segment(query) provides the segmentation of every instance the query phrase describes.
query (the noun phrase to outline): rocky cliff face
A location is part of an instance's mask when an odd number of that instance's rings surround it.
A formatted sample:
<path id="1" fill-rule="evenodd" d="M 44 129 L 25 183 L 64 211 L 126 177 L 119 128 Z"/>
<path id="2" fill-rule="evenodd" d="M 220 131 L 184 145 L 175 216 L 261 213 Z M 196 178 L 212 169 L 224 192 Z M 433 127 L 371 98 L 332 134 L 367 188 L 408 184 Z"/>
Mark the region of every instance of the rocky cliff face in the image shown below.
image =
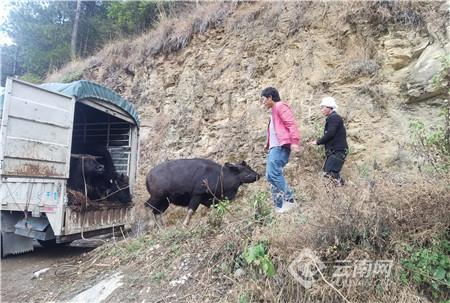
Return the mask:
<path id="1" fill-rule="evenodd" d="M 269 115 L 259 104 L 259 94 L 264 87 L 273 86 L 279 89 L 282 98 L 290 104 L 298 120 L 304 140 L 318 136 L 323 123 L 318 106 L 322 96 L 331 95 L 337 99 L 339 110 L 346 122 L 351 150 L 349 165 L 375 161 L 382 166 L 411 168 L 414 161 L 407 149 L 410 120 L 417 118 L 431 124 L 438 120 L 439 107 L 446 101 L 444 93 L 431 85 L 432 78 L 440 68 L 439 58 L 449 53 L 449 2 L 416 3 L 323 3 L 302 2 L 298 3 L 274 3 L 216 4 L 202 11 L 213 10 L 216 17 L 208 29 L 190 35 L 189 41 L 183 39 L 184 32 L 196 26 L 187 24 L 189 20 L 181 18 L 136 40 L 113 45 L 81 64 L 66 68 L 63 73 L 69 73 L 79 68 L 83 77 L 106 84 L 136 104 L 142 122 L 141 137 L 140 174 L 141 179 L 151 167 L 164 160 L 182 157 L 208 157 L 222 162 L 245 159 L 256 168 L 263 169 L 265 130 Z M 301 166 L 319 165 L 315 150 L 305 148 L 301 157 Z M 177 45 L 178 51 L 153 51 L 157 43 L 164 45 Z M 51 75 L 49 80 L 56 81 L 60 74 Z"/>

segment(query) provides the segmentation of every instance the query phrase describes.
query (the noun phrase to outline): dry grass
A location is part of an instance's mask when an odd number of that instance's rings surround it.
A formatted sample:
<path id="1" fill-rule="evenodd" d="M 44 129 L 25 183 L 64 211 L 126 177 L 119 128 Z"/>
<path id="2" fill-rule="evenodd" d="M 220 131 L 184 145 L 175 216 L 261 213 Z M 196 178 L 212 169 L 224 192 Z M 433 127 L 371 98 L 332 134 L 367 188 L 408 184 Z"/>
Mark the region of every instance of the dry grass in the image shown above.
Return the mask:
<path id="1" fill-rule="evenodd" d="M 74 60 L 62 68 L 58 70 L 56 70 L 50 71 L 46 78 L 47 83 L 48 82 L 60 82 L 64 80 L 63 78 L 66 77 L 71 74 L 81 73 L 89 67 L 91 67 L 91 61 L 78 59 L 79 60 Z"/>
<path id="2" fill-rule="evenodd" d="M 380 174 L 367 181 L 359 180 L 344 188 L 335 189 L 310 177 L 302 181 L 308 185 L 301 188 L 303 197 L 310 197 L 304 203 L 301 211 L 281 219 L 273 226 L 260 232 L 261 237 L 256 239 L 265 239 L 270 243 L 271 253 L 277 263 L 280 279 L 258 279 L 258 287 L 252 288 L 253 295 L 262 300 L 274 302 L 283 302 L 342 301 L 341 297 L 331 288 L 322 281 L 306 292 L 294 282 L 287 272 L 286 267 L 304 247 L 315 250 L 324 261 L 336 260 L 391 259 L 395 261 L 398 270 L 398 261 L 402 254 L 399 244 L 404 242 L 413 243 L 424 243 L 434 235 L 445 233 L 450 224 L 448 213 L 450 206 L 450 193 L 448 189 L 448 180 L 428 180 L 424 179 L 408 180 L 395 175 Z M 398 300 L 402 302 L 427 301 L 419 296 L 412 290 L 399 284 L 394 274 L 389 281 L 377 281 L 369 280 L 365 283 L 344 287 L 340 289 L 346 298 L 352 302 L 370 301 L 375 302 L 390 302 Z M 379 288 L 383 288 L 383 293 L 379 293 Z M 244 289 L 249 285 L 245 284 Z"/>
<path id="3" fill-rule="evenodd" d="M 344 3 L 310 2 L 246 2 L 242 3 L 230 2 L 204 2 L 197 6 L 187 6 L 186 11 L 176 16 L 169 16 L 162 14 L 157 25 L 138 38 L 125 38 L 107 45 L 95 56 L 69 64 L 58 71 L 51 72 L 47 77 L 47 81 L 75 80 L 80 78 L 89 79 L 104 83 L 113 88 L 117 88 L 128 77 L 135 77 L 134 68 L 143 64 L 149 68 L 153 65 L 154 58 L 160 55 L 168 56 L 188 46 L 197 34 L 205 33 L 210 29 L 222 27 L 235 32 L 245 29 L 252 23 L 264 23 L 268 29 L 277 28 L 283 36 L 290 37 L 302 30 L 307 30 L 318 20 L 323 20 L 340 38 L 335 42 L 345 41 L 345 33 L 348 29 L 348 25 L 358 28 L 356 32 L 361 32 L 361 37 L 372 37 L 384 30 L 374 26 L 366 26 L 368 21 L 371 24 L 387 26 L 394 24 L 423 27 L 425 18 L 429 22 L 434 15 L 435 7 L 431 4 L 423 5 L 418 2 L 352 2 Z M 376 69 L 376 62 L 372 62 L 373 53 L 367 58 L 357 58 L 351 61 L 349 73 L 353 76 L 362 75 L 371 75 Z M 337 10 L 339 14 L 330 13 Z"/>
<path id="4" fill-rule="evenodd" d="M 395 24 L 405 26 L 423 26 L 425 17 L 430 10 L 430 6 L 424 4 L 424 2 L 412 1 L 406 1 L 384 2 L 381 1 L 377 2 L 371 2 L 366 5 L 362 5 L 357 2 L 349 2 L 346 6 L 346 11 L 345 18 L 347 22 L 353 25 L 365 23 L 373 24 L 382 27 L 377 30 L 386 29 L 391 24 Z"/>
<path id="5" fill-rule="evenodd" d="M 357 78 L 361 77 L 374 76 L 380 68 L 380 66 L 375 60 L 371 59 L 361 58 L 363 59 L 347 59 L 343 64 L 339 65 L 336 69 L 338 71 L 339 77 L 344 83 L 355 80 Z"/>
<path id="6" fill-rule="evenodd" d="M 184 48 L 190 43 L 193 38 L 194 34 L 203 33 L 209 29 L 214 28 L 224 22 L 225 18 L 235 10 L 237 5 L 232 3 L 205 3 L 177 17 L 168 17 L 164 16 L 160 18 L 154 30 L 150 30 L 149 33 L 144 35 L 134 43 L 133 48 L 141 51 L 138 53 L 142 56 L 155 56 L 161 54 L 167 55 Z"/>
<path id="7" fill-rule="evenodd" d="M 147 33 L 136 39 L 121 39 L 121 41 L 113 42 L 106 46 L 96 55 L 76 63 L 70 63 L 58 71 L 54 71 L 47 76 L 47 81 L 62 81 L 67 74 L 74 73 L 74 70 L 83 74 L 83 78 L 92 79 L 103 82 L 114 73 L 120 72 L 121 73 L 131 65 L 139 65 L 160 54 L 167 55 L 177 51 L 186 47 L 197 33 L 204 33 L 209 29 L 214 28 L 224 22 L 225 18 L 231 14 L 237 7 L 237 3 L 231 2 L 206 2 L 187 11 L 176 17 L 161 16 L 157 25 Z M 96 69 L 100 64 L 103 71 L 95 74 L 88 70 L 92 68 Z M 101 62 L 95 58 L 102 58 Z M 118 84 L 113 82 L 111 86 Z"/>
<path id="8" fill-rule="evenodd" d="M 247 192 L 232 204 L 229 211 L 218 224 L 211 225 L 212 211 L 201 211 L 195 217 L 189 230 L 183 229 L 180 225 L 185 209 L 172 210 L 166 217 L 166 222 L 173 222 L 164 229 L 153 229 L 142 235 L 105 245 L 88 254 L 85 258 L 59 271 L 58 276 L 70 279 L 75 274 L 89 280 L 104 269 L 124 271 L 132 282 L 128 295 L 133 294 L 133 300 L 176 302 L 197 302 L 201 301 L 230 302 L 247 299 L 247 302 L 345 302 L 336 289 L 350 302 L 428 302 L 428 300 L 409 287 L 399 283 L 397 273 L 400 268 L 399 260 L 402 256 L 402 243 L 425 243 L 433 236 L 445 232 L 450 225 L 450 193 L 447 180 L 439 180 L 377 172 L 368 177 L 359 178 L 354 174 L 346 187 L 336 188 L 310 174 L 301 174 L 301 184 L 294 189 L 298 192 L 300 206 L 293 213 L 279 216 L 267 212 L 264 220 L 255 220 L 254 195 L 266 190 L 255 184 L 251 193 Z M 346 285 L 336 284 L 332 287 L 320 279 L 307 291 L 288 273 L 288 266 L 304 248 L 311 248 L 324 261 L 393 260 L 395 265 L 391 276 L 387 279 L 379 278 L 352 280 Z M 241 255 L 247 247 L 261 242 L 267 243 L 269 255 L 277 270 L 277 276 L 268 279 L 257 267 L 247 265 Z M 263 204 L 270 209 L 270 203 L 267 198 Z M 331 272 L 324 272 L 325 277 L 329 280 Z M 141 292 L 148 287 L 152 288 L 151 292 Z M 236 277 L 237 269 L 244 271 Z"/>

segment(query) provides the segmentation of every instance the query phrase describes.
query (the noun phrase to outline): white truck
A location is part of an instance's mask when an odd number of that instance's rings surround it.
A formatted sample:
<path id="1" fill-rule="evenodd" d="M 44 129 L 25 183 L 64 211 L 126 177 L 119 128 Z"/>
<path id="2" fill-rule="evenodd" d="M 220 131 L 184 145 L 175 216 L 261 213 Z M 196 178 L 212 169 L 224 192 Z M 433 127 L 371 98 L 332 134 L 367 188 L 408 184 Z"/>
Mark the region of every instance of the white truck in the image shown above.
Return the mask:
<path id="1" fill-rule="evenodd" d="M 0 101 L 0 193 L 1 217 L 1 257 L 33 250 L 33 240 L 38 240 L 42 245 L 46 245 L 70 242 L 76 239 L 112 232 L 113 227 L 117 229 L 130 221 L 131 203 L 110 207 L 105 203 L 99 208 L 82 210 L 71 207 L 68 195 L 67 181 L 69 177 L 72 146 L 78 144 L 101 144 L 109 149 L 117 172 L 128 176 L 131 190 L 135 184 L 138 158 L 138 143 L 139 119 L 133 105 L 111 90 L 95 83 L 82 80 L 67 84 L 46 84 L 38 86 L 8 77 L 3 97 Z"/>

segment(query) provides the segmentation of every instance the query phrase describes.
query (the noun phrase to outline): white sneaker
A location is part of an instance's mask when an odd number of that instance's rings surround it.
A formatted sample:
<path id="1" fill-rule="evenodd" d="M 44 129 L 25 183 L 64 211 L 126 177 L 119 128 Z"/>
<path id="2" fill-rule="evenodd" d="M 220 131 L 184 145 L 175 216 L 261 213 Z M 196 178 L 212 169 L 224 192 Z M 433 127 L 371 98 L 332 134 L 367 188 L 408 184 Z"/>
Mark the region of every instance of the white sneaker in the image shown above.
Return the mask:
<path id="1" fill-rule="evenodd" d="M 294 208 L 295 208 L 295 203 L 289 202 L 284 202 L 281 208 L 277 207 L 275 207 L 275 212 L 279 214 L 286 213 L 290 211 Z"/>
<path id="2" fill-rule="evenodd" d="M 284 212 L 283 208 L 281 207 L 279 207 L 275 206 L 274 209 L 275 213 L 279 214 Z"/>
<path id="3" fill-rule="evenodd" d="M 298 204 L 291 202 L 285 202 L 283 203 L 283 207 L 284 207 L 288 210 L 286 211 L 290 211 L 293 210 L 296 206 Z"/>

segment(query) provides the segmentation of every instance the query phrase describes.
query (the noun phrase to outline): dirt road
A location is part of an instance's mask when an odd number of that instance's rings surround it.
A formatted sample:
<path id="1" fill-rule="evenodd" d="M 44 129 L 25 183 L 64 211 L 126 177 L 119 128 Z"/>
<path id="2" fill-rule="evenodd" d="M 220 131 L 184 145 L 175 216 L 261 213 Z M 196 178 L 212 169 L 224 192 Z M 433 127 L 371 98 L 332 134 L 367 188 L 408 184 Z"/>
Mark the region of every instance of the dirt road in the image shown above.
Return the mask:
<path id="1" fill-rule="evenodd" d="M 15 303 L 18 302 L 29 302 L 32 294 L 38 292 L 48 291 L 51 298 L 51 291 L 58 291 L 52 289 L 51 283 L 45 283 L 45 276 L 55 275 L 55 269 L 62 264 L 72 261 L 75 258 L 93 249 L 92 247 L 67 246 L 50 248 L 46 248 L 36 245 L 34 252 L 24 254 L 15 256 L 9 256 L 1 261 L 1 302 Z M 50 270 L 40 276 L 42 277 L 32 279 L 34 272 L 50 267 Z"/>

